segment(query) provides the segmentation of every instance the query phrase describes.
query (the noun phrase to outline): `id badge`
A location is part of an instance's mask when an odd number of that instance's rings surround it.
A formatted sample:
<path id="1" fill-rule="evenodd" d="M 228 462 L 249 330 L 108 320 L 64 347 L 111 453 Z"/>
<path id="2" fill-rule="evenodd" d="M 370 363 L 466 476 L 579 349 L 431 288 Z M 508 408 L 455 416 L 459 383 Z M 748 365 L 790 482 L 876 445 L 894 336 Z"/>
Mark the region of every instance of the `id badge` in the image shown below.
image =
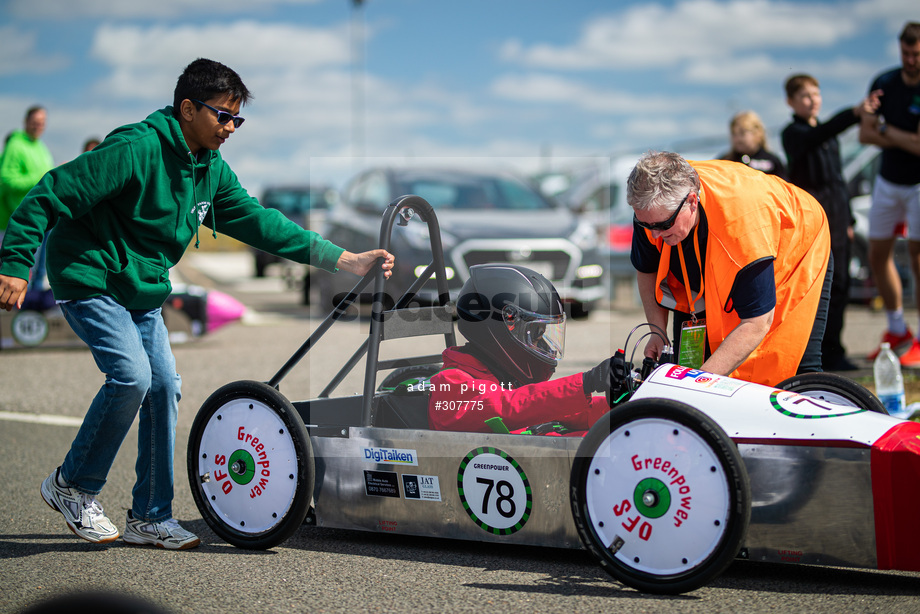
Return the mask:
<path id="1" fill-rule="evenodd" d="M 706 325 L 704 320 L 696 320 L 695 322 L 688 320 L 683 323 L 680 338 L 680 346 L 678 360 L 678 364 L 685 367 L 697 369 L 701 368 L 705 358 Z"/>

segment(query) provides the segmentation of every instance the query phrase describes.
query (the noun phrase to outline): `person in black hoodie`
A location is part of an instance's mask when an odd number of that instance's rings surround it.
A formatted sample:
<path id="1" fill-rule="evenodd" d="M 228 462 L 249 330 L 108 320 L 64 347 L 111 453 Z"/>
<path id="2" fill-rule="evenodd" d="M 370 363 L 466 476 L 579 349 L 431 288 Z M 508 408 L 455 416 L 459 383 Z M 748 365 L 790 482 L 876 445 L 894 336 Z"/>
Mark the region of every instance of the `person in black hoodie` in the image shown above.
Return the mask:
<path id="1" fill-rule="evenodd" d="M 789 181 L 809 192 L 823 207 L 828 219 L 831 235 L 831 247 L 834 269 L 827 323 L 822 348 L 822 368 L 826 371 L 843 371 L 854 370 L 859 368 L 848 359 L 841 341 L 845 309 L 848 301 L 850 245 L 853 221 L 847 189 L 842 170 L 842 164 L 837 136 L 848 128 L 857 124 L 863 112 L 871 113 L 878 105 L 878 96 L 869 96 L 856 106 L 842 109 L 824 124 L 818 120 L 822 102 L 819 83 L 812 75 L 796 73 L 785 81 L 787 103 L 793 111 L 793 121 L 783 130 L 782 139 L 788 163 Z"/>
<path id="2" fill-rule="evenodd" d="M 742 163 L 754 169 L 786 179 L 786 169 L 781 159 L 767 149 L 766 131 L 760 118 L 754 111 L 743 111 L 736 114 L 730 122 L 731 150 L 719 158 Z"/>

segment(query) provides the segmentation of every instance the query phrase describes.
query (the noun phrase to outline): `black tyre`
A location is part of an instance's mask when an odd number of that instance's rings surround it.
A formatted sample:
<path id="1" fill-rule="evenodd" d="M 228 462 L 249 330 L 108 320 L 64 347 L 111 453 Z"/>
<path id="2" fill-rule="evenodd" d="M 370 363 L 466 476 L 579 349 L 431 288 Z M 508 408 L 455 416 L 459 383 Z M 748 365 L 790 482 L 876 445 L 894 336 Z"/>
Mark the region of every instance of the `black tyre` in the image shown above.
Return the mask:
<path id="1" fill-rule="evenodd" d="M 840 405 L 851 406 L 888 415 L 886 409 L 874 394 L 858 383 L 840 375 L 832 373 L 817 372 L 793 376 L 779 383 L 776 388 L 797 393 L 814 398 L 819 398 Z"/>
<path id="2" fill-rule="evenodd" d="M 750 515 L 750 482 L 735 444 L 711 418 L 688 405 L 668 399 L 643 399 L 619 405 L 598 421 L 583 440 L 573 463 L 570 482 L 571 505 L 576 527 L 584 545 L 616 580 L 644 592 L 674 594 L 695 590 L 721 574 L 738 554 L 748 527 Z"/>
<path id="3" fill-rule="evenodd" d="M 240 381 L 223 386 L 205 401 L 194 420 L 190 434 L 187 459 L 190 488 L 201 515 L 218 536 L 237 547 L 248 549 L 266 549 L 283 542 L 301 526 L 308 511 L 313 493 L 315 467 L 311 443 L 301 418 L 290 402 L 276 390 L 262 382 Z"/>

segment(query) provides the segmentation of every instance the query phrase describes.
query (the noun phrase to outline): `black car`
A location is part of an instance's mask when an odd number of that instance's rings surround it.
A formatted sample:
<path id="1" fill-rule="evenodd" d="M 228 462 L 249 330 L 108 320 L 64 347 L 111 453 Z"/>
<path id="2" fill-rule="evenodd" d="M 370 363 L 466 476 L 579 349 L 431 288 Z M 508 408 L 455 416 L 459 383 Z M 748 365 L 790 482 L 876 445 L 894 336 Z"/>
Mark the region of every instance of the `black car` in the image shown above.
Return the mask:
<path id="1" fill-rule="evenodd" d="M 333 203 L 337 201 L 337 192 L 325 186 L 293 185 L 295 186 L 275 186 L 264 189 L 260 202 L 264 207 L 278 209 L 288 218 L 305 228 L 315 230 L 321 229 L 327 211 Z M 301 266 L 272 254 L 253 248 L 255 277 L 266 277 L 268 266 L 277 263 L 282 263 L 281 274 L 290 288 L 299 283 Z M 310 304 L 310 267 L 304 267 L 303 272 L 303 289 L 304 303 Z"/>
<path id="2" fill-rule="evenodd" d="M 341 202 L 330 210 L 323 233 L 325 238 L 352 251 L 360 251 L 377 247 L 381 215 L 391 201 L 402 195 L 415 194 L 427 200 L 437 212 L 447 267 L 448 285 L 453 298 L 468 277 L 469 268 L 477 264 L 503 262 L 522 264 L 543 274 L 555 284 L 572 317 L 585 317 L 599 300 L 606 297 L 604 262 L 598 250 L 596 230 L 569 210 L 546 198 L 534 187 L 509 173 L 427 168 L 376 168 L 362 172 L 352 180 L 343 192 Z M 391 284 L 399 288 L 407 288 L 431 261 L 427 226 L 415 219 L 393 233 L 391 250 L 397 256 Z M 324 309 L 330 308 L 336 296 L 351 290 L 357 277 L 341 274 L 318 276 Z M 433 286 L 429 282 L 418 295 L 420 302 L 433 302 L 436 298 Z"/>

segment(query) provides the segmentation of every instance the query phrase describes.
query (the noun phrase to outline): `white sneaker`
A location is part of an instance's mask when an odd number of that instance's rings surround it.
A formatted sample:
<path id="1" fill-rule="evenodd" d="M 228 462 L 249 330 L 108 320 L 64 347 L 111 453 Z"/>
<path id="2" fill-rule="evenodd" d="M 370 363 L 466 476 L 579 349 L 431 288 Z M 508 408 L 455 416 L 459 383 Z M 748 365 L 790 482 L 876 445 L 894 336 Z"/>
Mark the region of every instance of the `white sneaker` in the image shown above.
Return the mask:
<path id="1" fill-rule="evenodd" d="M 200 544 L 200 540 L 197 536 L 181 527 L 175 519 L 169 519 L 164 521 L 154 522 L 145 521 L 134 518 L 131 510 L 127 511 L 126 526 L 123 538 L 126 543 L 145 545 L 154 545 L 158 547 L 173 550 L 181 550 L 194 548 Z"/>
<path id="2" fill-rule="evenodd" d="M 68 526 L 77 536 L 94 543 L 109 543 L 120 537 L 117 528 L 104 514 L 103 509 L 92 495 L 87 495 L 69 487 L 61 486 L 58 480 L 60 467 L 41 483 L 41 495 L 45 502 L 53 509 L 62 513 Z"/>

